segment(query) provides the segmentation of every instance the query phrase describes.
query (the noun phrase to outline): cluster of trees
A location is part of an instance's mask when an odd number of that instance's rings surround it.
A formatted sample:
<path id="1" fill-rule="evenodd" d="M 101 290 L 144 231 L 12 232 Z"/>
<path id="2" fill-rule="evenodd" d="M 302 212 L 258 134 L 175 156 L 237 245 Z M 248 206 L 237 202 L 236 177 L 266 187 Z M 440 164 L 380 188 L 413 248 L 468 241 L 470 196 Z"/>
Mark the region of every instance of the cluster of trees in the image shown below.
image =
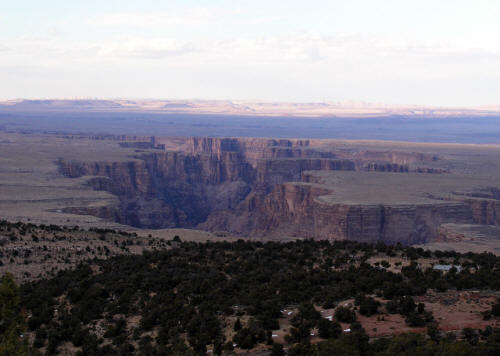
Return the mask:
<path id="1" fill-rule="evenodd" d="M 62 226 L 51 224 L 50 225 L 40 224 L 39 225 L 31 223 L 15 222 L 11 222 L 6 220 L 0 219 L 0 231 L 4 231 L 11 232 L 18 231 L 20 235 L 25 235 L 29 233 L 33 233 L 39 231 L 49 232 L 54 233 L 58 232 L 65 233 L 63 232 L 69 233 L 81 231 L 82 232 L 86 231 L 86 230 L 76 225 L 74 226 Z M 101 235 L 111 234 L 114 235 L 118 235 L 126 237 L 134 238 L 138 237 L 137 233 L 133 232 L 128 232 L 120 230 L 116 230 L 107 228 L 100 228 L 92 227 L 87 230 L 90 232 L 94 232 Z"/>
<path id="2" fill-rule="evenodd" d="M 151 236 L 147 237 L 138 237 L 136 233 L 130 233 L 111 229 L 91 228 L 87 231 L 76 226 L 72 227 L 53 225 L 39 225 L 21 222 L 13 223 L 0 219 L 0 246 L 5 247 L 0 250 L 0 266 L 7 265 L 9 270 L 18 276 L 22 274 L 23 278 L 39 278 L 43 276 L 54 276 L 59 268 L 70 268 L 78 262 L 95 256 L 99 258 L 107 258 L 113 255 L 122 254 L 128 254 L 138 251 L 137 247 L 131 251 L 131 246 L 141 246 L 145 249 L 160 249 L 167 248 L 171 242 L 161 239 L 156 239 Z"/>
<path id="3" fill-rule="evenodd" d="M 27 355 L 31 350 L 24 336 L 25 328 L 25 319 L 21 311 L 20 298 L 20 293 L 19 288 L 15 282 L 13 277 L 10 273 L 6 273 L 2 278 L 0 282 L 0 355 Z"/>
<path id="4" fill-rule="evenodd" d="M 369 316 L 373 315 L 377 313 L 380 305 L 380 304 L 382 304 L 373 298 L 365 295 L 365 294 L 361 294 L 356 297 L 355 302 L 356 305 L 359 306 L 359 312 L 360 314 L 365 316 Z"/>
<path id="5" fill-rule="evenodd" d="M 494 356 L 500 353 L 500 329 L 494 330 L 490 328 L 480 333 L 471 329 L 464 329 L 463 336 L 464 340 L 456 340 L 455 335 L 451 333 L 445 337 L 435 339 L 419 334 L 405 334 L 389 338 L 381 338 L 370 341 L 362 329 L 354 330 L 350 333 L 337 338 L 332 338 L 325 342 L 313 345 L 309 343 L 300 343 L 293 346 L 287 352 L 287 356 L 387 356 L 402 355 L 457 356 Z M 482 342 L 478 342 L 480 338 Z"/>
<path id="6" fill-rule="evenodd" d="M 390 313 L 399 313 L 405 316 L 407 324 L 411 326 L 424 326 L 428 323 L 433 321 L 433 317 L 431 313 L 425 310 L 425 305 L 421 303 L 416 304 L 411 296 L 403 296 L 396 299 L 389 301 L 386 305 L 386 310 Z"/>
<path id="7" fill-rule="evenodd" d="M 273 344 L 271 333 L 278 328 L 281 310 L 292 305 L 298 306 L 298 311 L 293 318 L 287 341 L 290 345 L 288 355 L 359 354 L 392 355 L 398 353 L 381 353 L 384 347 L 389 348 L 406 342 L 427 351 L 445 342 L 440 340 L 429 346 L 426 341 L 399 339 L 370 343 L 351 308 L 338 307 L 333 321 L 322 318 L 313 305 L 321 305 L 330 308 L 346 298 L 356 298 L 355 304 L 361 314 L 370 315 L 377 313 L 380 305 L 371 295 L 375 294 L 392 300 L 386 309 L 406 316 L 408 323 L 418 325 L 432 321 L 432 317 L 421 305 L 417 305 L 411 296 L 424 294 L 427 289 L 500 288 L 500 259 L 493 255 L 457 254 L 453 252 L 435 253 L 433 257 L 459 259 L 464 267 L 462 271 L 445 274 L 430 269 L 421 270 L 416 263 L 404 268 L 402 273 L 394 273 L 385 269 L 371 266 L 365 262 L 370 256 L 383 254 L 387 256 L 402 255 L 414 260 L 420 257 L 432 257 L 432 252 L 400 246 L 373 245 L 347 241 L 335 242 L 306 240 L 285 243 L 244 241 L 195 243 L 177 240 L 170 249 L 146 252 L 139 256 L 119 256 L 104 260 L 92 260 L 71 270 L 59 272 L 56 277 L 24 284 L 21 289 L 22 304 L 30 314 L 28 329 L 35 333 L 34 347 L 43 348 L 47 354 L 56 354 L 62 343 L 69 342 L 80 349 L 82 355 L 203 355 L 210 344 L 216 355 L 231 351 L 234 343 L 243 348 L 251 348 L 258 343 Z M 309 345 L 310 331 L 316 327 L 327 342 L 318 346 Z M 225 320 L 239 320 L 233 339 L 227 339 Z M 351 323 L 351 334 L 343 335 L 338 321 Z M 99 322 L 106 329 L 103 336 L 96 334 L 91 325 Z M 139 325 L 133 325 L 127 321 L 133 316 L 140 316 Z M 272 352 L 278 354 L 283 351 L 281 345 L 272 346 Z M 446 341 L 452 348 L 457 343 Z"/>
<path id="8" fill-rule="evenodd" d="M 487 320 L 491 319 L 493 317 L 500 317 L 500 298 L 499 300 L 498 298 L 497 303 L 493 304 L 491 310 L 489 310 L 483 313 L 484 319 Z"/>

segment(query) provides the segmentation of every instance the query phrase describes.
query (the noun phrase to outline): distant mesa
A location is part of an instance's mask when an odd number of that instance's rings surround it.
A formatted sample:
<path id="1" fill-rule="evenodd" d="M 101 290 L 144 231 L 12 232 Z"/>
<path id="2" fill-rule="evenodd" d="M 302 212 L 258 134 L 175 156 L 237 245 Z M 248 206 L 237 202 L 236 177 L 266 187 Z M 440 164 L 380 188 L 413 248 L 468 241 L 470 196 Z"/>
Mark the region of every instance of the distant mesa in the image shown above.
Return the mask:
<path id="1" fill-rule="evenodd" d="M 177 112 L 196 114 L 216 114 L 239 115 L 266 116 L 328 117 L 355 117 L 359 118 L 370 117 L 388 117 L 392 116 L 438 118 L 455 117 L 500 116 L 500 106 L 489 106 L 470 108 L 458 108 L 411 106 L 392 106 L 377 104 L 346 102 L 292 103 L 280 102 L 266 102 L 217 100 L 131 100 L 119 99 L 115 100 L 81 99 L 26 100 L 20 99 L 0 102 L 0 109 L 51 110 L 87 110 L 92 111 L 107 110 L 156 112 L 160 113 Z"/>
<path id="2" fill-rule="evenodd" d="M 163 107 L 167 109 L 177 109 L 186 108 L 190 108 L 194 107 L 190 104 L 178 103 L 168 103 L 163 106 Z"/>
<path id="3" fill-rule="evenodd" d="M 66 108 L 83 109 L 90 108 L 88 109 L 107 108 L 118 108 L 123 107 L 120 103 L 112 101 L 102 100 L 22 100 L 14 103 L 15 107 L 22 108 L 41 108 L 39 109 L 47 108 L 62 109 Z"/>

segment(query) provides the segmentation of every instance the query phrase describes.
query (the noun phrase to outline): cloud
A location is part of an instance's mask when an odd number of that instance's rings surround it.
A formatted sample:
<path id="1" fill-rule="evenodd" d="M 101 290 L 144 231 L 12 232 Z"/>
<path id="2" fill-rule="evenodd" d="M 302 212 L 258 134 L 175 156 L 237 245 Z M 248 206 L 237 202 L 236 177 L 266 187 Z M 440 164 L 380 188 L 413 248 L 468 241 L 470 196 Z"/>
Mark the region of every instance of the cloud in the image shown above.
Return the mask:
<path id="1" fill-rule="evenodd" d="M 226 38 L 198 37 L 179 38 L 172 36 L 151 36 L 147 34 L 105 36 L 99 39 L 75 41 L 63 36 L 34 36 L 22 37 L 0 43 L 0 51 L 4 52 L 4 61 L 6 56 L 16 57 L 12 61 L 22 60 L 33 63 L 39 61 L 54 63 L 62 61 L 80 61 L 97 63 L 104 61 L 119 61 L 123 63 L 133 61 L 147 65 L 148 61 L 163 62 L 182 66 L 195 65 L 202 66 L 214 64 L 237 66 L 252 66 L 265 65 L 269 67 L 279 66 L 284 63 L 299 65 L 306 63 L 317 64 L 325 63 L 334 66 L 353 66 L 355 62 L 371 66 L 377 63 L 382 66 L 392 62 L 406 63 L 408 68 L 423 66 L 419 61 L 427 61 L 433 65 L 439 61 L 472 61 L 476 59 L 499 59 L 500 49 L 493 46 L 486 48 L 471 48 L 461 43 L 450 41 L 432 41 L 410 40 L 403 36 L 399 37 L 356 33 L 340 33 L 328 35 L 304 32 L 290 34 L 244 38 L 230 36 Z"/>
<path id="2" fill-rule="evenodd" d="M 163 59 L 174 56 L 174 57 L 186 55 L 192 53 L 201 51 L 202 49 L 199 45 L 186 41 L 181 41 L 169 38 L 144 38 L 137 37 L 133 38 L 127 38 L 120 41 L 106 44 L 101 44 L 97 53 L 98 56 L 103 57 L 113 57 L 124 58 L 131 57 L 138 58 Z"/>
<path id="3" fill-rule="evenodd" d="M 240 90 L 241 97 L 257 97 L 265 89 L 269 98 L 282 93 L 292 96 L 314 97 L 351 93 L 355 99 L 371 98 L 360 93 L 369 91 L 381 97 L 387 93 L 397 95 L 405 91 L 419 95 L 440 93 L 430 91 L 428 83 L 435 86 L 448 85 L 446 92 L 453 93 L 454 88 L 463 87 L 464 92 L 480 81 L 493 92 L 500 76 L 500 43 L 492 26 L 492 31 L 430 31 L 419 26 L 390 26 L 392 20 L 383 21 L 374 14 L 372 23 L 362 16 L 347 25 L 341 22 L 337 24 L 332 13 L 331 23 L 311 22 L 318 18 L 320 9 L 308 6 L 311 13 L 297 14 L 284 8 L 274 11 L 272 6 L 261 15 L 261 10 L 251 6 L 235 9 L 214 7 L 186 8 L 160 12 L 130 12 L 104 13 L 79 20 L 75 17 L 38 19 L 28 26 L 20 26 L 20 32 L 10 31 L 0 36 L 0 68 L 17 68 L 17 73 L 35 73 L 22 77 L 24 83 L 43 77 L 42 73 L 49 73 L 47 83 L 56 79 L 72 88 L 73 83 L 85 82 L 94 74 L 92 85 L 108 75 L 116 77 L 98 84 L 111 92 L 125 90 L 122 84 L 128 77 L 127 72 L 139 83 L 150 73 L 151 84 L 136 87 L 142 91 L 151 89 L 152 96 L 160 87 L 176 93 L 181 83 L 185 83 L 185 95 L 211 95 L 213 83 L 218 83 L 220 94 Z M 163 74 L 166 80 L 155 82 Z M 195 86 L 200 91 L 190 94 Z M 414 33 L 400 32 L 401 28 Z M 304 26 L 308 31 L 299 32 Z M 29 34 L 22 37 L 16 33 Z M 20 85 L 21 90 L 29 85 Z"/>
<path id="4" fill-rule="evenodd" d="M 66 31 L 62 32 L 56 27 L 50 27 L 45 36 L 38 35 L 9 39 L 0 44 L 0 51 L 27 61 L 43 60 L 55 63 L 62 60 L 92 62 L 109 61 L 162 61 L 184 65 L 215 63 L 245 66 L 259 65 L 278 66 L 282 64 L 327 63 L 338 66 L 346 63 L 378 61 L 378 60 L 415 62 L 419 60 L 427 60 L 447 58 L 454 60 L 476 58 L 497 58 L 500 54 L 500 43 L 483 38 L 431 39 L 414 34 L 395 33 L 387 34 L 342 32 L 336 33 L 298 32 L 288 33 L 256 31 L 266 26 L 249 26 L 243 36 L 238 30 L 244 25 L 271 22 L 282 23 L 287 20 L 277 17 L 255 16 L 244 9 L 211 7 L 191 8 L 180 8 L 162 12 L 122 12 L 96 15 L 86 20 L 88 34 L 80 35 L 76 38 L 71 38 L 70 26 L 62 26 Z"/>
<path id="5" fill-rule="evenodd" d="M 211 8 L 187 8 L 183 9 L 176 9 L 169 12 L 139 13 L 116 13 L 99 15 L 91 17 L 87 22 L 92 25 L 109 27 L 114 26 L 138 27 L 147 28 L 172 27 L 185 27 L 200 26 L 218 24 L 222 22 L 235 21 L 235 18 L 243 14 L 242 10 L 235 9 Z"/>

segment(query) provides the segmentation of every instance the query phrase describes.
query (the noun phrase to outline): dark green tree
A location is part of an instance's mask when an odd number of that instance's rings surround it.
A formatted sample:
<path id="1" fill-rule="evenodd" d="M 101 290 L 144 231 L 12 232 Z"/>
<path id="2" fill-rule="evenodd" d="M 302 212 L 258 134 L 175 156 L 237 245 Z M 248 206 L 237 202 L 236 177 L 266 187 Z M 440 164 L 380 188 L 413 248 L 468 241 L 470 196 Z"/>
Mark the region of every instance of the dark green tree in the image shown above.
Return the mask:
<path id="1" fill-rule="evenodd" d="M 283 345 L 278 343 L 274 343 L 272 347 L 270 356 L 285 356 L 286 354 L 284 350 Z"/>
<path id="2" fill-rule="evenodd" d="M 25 321 L 22 315 L 20 305 L 20 292 L 12 274 L 7 272 L 2 278 L 0 284 L 0 355 L 28 355 L 29 347 L 26 340 L 24 340 Z"/>

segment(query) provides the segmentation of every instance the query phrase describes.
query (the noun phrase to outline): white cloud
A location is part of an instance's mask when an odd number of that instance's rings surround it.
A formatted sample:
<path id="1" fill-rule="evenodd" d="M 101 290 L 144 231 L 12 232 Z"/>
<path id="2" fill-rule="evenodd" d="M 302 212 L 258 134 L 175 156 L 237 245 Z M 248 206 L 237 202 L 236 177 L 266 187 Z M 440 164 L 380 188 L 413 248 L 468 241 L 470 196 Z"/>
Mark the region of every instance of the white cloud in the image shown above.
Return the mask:
<path id="1" fill-rule="evenodd" d="M 293 63 L 314 62 L 324 62 L 341 60 L 364 61 L 377 58 L 415 60 L 447 57 L 452 59 L 469 58 L 499 58 L 500 50 L 492 46 L 487 49 L 469 48 L 463 45 L 450 42 L 437 42 L 410 41 L 400 38 L 348 33 L 327 36 L 309 33 L 301 33 L 288 35 L 253 38 L 229 38 L 225 39 L 205 38 L 180 39 L 172 37 L 128 36 L 82 41 L 71 41 L 57 36 L 37 37 L 22 37 L 15 40 L 0 42 L 0 50 L 5 51 L 9 50 L 9 54 L 24 57 L 28 60 L 52 59 L 57 60 L 66 59 L 92 61 L 111 59 L 118 60 L 169 60 L 184 63 L 197 63 L 218 62 L 245 65 L 263 63 L 274 65 L 285 62 Z"/>
<path id="2" fill-rule="evenodd" d="M 99 44 L 99 49 L 96 54 L 99 57 L 130 58 L 163 59 L 174 56 L 174 57 L 186 55 L 203 50 L 200 46 L 188 41 L 181 41 L 170 38 L 142 38 L 135 37 L 131 38 L 125 38 L 115 42 Z"/>
<path id="3" fill-rule="evenodd" d="M 170 12 L 138 13 L 119 13 L 105 14 L 91 17 L 88 21 L 89 24 L 99 26 L 117 26 L 136 27 L 151 28 L 179 26 L 184 27 L 201 26 L 215 24 L 219 24 L 222 22 L 234 22 L 236 18 L 243 14 L 243 10 L 234 9 L 212 8 L 186 8 L 184 9 L 177 9 Z"/>
<path id="4" fill-rule="evenodd" d="M 213 10 L 207 11 L 184 10 L 173 14 L 118 14 L 93 18 L 91 27 L 95 32 L 91 35 L 72 36 L 65 27 L 52 28 L 44 34 L 0 39 L 0 73 L 16 73 L 19 96 L 25 96 L 26 88 L 45 92 L 45 86 L 52 87 L 52 93 L 83 95 L 112 96 L 191 97 L 275 99 L 284 100 L 310 100 L 328 98 L 346 98 L 384 101 L 415 102 L 414 96 L 418 95 L 428 103 L 439 103 L 440 97 L 449 102 L 456 100 L 469 100 L 470 85 L 476 83 L 476 92 L 486 85 L 492 86 L 500 81 L 500 44 L 497 40 L 466 38 L 427 38 L 406 34 L 334 33 L 302 32 L 286 33 L 274 32 L 264 35 L 254 32 L 241 36 L 229 30 L 216 36 L 203 31 L 204 25 L 225 23 L 228 29 L 233 29 L 232 20 L 237 25 L 239 13 Z M 201 27 L 199 33 L 177 30 L 181 28 Z M 127 29 L 106 27 L 125 26 L 139 27 L 138 31 Z M 73 83 L 85 83 L 86 90 Z M 173 28 L 177 31 L 158 31 L 165 28 Z M 475 103 L 484 103 L 477 98 Z"/>

